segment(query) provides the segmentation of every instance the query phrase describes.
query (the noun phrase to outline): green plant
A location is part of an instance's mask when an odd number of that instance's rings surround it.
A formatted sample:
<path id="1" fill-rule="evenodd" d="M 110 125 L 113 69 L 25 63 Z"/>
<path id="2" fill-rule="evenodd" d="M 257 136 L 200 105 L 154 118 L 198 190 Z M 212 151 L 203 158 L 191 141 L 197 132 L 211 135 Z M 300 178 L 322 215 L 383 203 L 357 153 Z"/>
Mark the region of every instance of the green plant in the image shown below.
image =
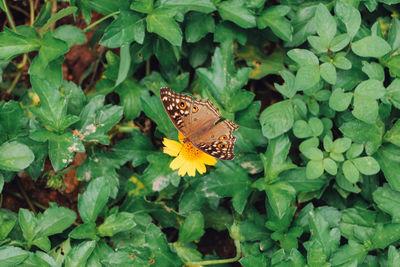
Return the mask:
<path id="1" fill-rule="evenodd" d="M 55 0 L 43 2 L 37 17 L 31 0 L 28 25 L 15 26 L 11 10 L 4 0 L 0 4 L 8 19 L 8 26 L 0 34 L 0 69 L 2 74 L 0 116 L 0 193 L 5 183 L 18 181 L 25 172 L 35 181 L 48 178 L 48 186 L 64 189 L 60 181 L 70 170 L 82 184 L 75 211 L 52 203 L 39 214 L 26 195 L 31 211 L 20 207 L 18 214 L 6 209 L 0 209 L 0 262 L 5 266 L 176 266 L 226 265 L 238 261 L 245 266 L 397 266 L 400 253 L 396 248 L 400 239 L 400 137 L 399 111 L 400 107 L 400 24 L 397 0 L 304 1 L 228 0 L 72 0 L 58 8 Z M 178 139 L 177 131 L 166 114 L 159 98 L 159 89 L 163 86 L 212 100 L 223 116 L 239 125 L 235 150 L 237 157 L 232 161 L 220 161 L 203 175 L 181 177 L 169 167 L 172 158 L 161 151 L 161 138 Z M 97 59 L 75 83 L 62 78 L 65 56 L 76 46 L 85 44 L 91 30 L 89 45 Z M 234 245 L 229 247 L 236 256 L 223 258 L 215 254 L 202 255 L 196 246 L 209 230 L 228 231 Z M 84 30 L 74 26 L 71 16 L 82 17 L 87 26 Z M 72 163 L 78 152 L 87 156 L 82 163 Z M 107 48 L 105 54 L 94 49 L 97 45 Z M 51 166 L 50 170 L 44 168 L 47 157 Z"/>

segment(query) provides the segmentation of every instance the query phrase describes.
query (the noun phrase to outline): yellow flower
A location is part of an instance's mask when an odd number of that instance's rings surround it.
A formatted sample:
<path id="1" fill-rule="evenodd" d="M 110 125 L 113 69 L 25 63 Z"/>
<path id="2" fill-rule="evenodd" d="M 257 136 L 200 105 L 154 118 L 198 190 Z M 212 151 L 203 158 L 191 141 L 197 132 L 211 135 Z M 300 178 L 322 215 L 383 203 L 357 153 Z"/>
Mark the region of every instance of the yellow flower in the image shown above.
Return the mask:
<path id="1" fill-rule="evenodd" d="M 176 157 L 170 164 L 170 168 L 173 170 L 179 169 L 178 175 L 183 176 L 187 173 L 190 176 L 195 176 L 197 170 L 201 174 L 205 173 L 206 169 L 205 165 L 209 165 L 214 166 L 218 161 L 213 157 L 199 150 L 190 142 L 186 143 L 182 141 L 186 138 L 179 132 L 179 137 L 180 143 L 176 141 L 165 138 L 163 140 L 164 147 L 163 152 L 171 156 Z"/>

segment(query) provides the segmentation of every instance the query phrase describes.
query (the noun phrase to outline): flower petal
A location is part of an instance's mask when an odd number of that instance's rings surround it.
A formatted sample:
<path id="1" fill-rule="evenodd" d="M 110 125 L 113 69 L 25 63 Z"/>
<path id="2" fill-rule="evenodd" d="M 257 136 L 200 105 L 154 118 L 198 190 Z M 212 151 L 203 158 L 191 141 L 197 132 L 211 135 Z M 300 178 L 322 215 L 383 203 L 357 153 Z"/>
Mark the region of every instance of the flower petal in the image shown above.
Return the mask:
<path id="1" fill-rule="evenodd" d="M 196 168 L 200 175 L 201 174 L 202 174 L 206 172 L 206 167 L 203 162 L 198 161 L 194 162 L 196 163 Z"/>
<path id="2" fill-rule="evenodd" d="M 194 176 L 196 175 L 196 168 L 195 161 L 188 161 L 187 165 L 186 165 L 188 170 L 186 171 L 188 171 L 188 175 L 193 177 Z"/>
<path id="3" fill-rule="evenodd" d="M 180 132 L 178 132 L 178 137 L 180 142 L 183 143 L 183 142 L 186 137 Z"/>
<path id="4" fill-rule="evenodd" d="M 213 157 L 205 153 L 204 152 L 201 156 L 201 160 L 204 164 L 212 166 L 214 166 L 217 162 L 216 158 Z"/>
<path id="5" fill-rule="evenodd" d="M 163 148 L 163 152 L 171 156 L 178 156 L 178 155 L 182 148 L 182 144 L 176 141 L 167 139 L 168 138 L 164 138 L 163 140 L 163 144 L 165 147 Z"/>
<path id="6" fill-rule="evenodd" d="M 176 157 L 170 164 L 169 167 L 173 170 L 175 170 L 182 167 L 184 165 L 186 161 L 180 156 Z"/>

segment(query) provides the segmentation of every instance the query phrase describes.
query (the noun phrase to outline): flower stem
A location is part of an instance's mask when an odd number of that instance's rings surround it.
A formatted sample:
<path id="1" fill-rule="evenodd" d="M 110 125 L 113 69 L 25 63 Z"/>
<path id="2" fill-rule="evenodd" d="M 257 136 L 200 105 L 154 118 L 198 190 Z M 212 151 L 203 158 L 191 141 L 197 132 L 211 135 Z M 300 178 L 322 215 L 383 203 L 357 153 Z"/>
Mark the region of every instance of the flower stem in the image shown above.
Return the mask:
<path id="1" fill-rule="evenodd" d="M 5 10 L 4 10 L 6 14 L 10 25 L 13 30 L 15 30 L 15 25 L 13 20 L 9 11 L 6 3 L 5 0 L 2 0 L 3 5 Z"/>
<path id="2" fill-rule="evenodd" d="M 117 12 L 114 12 L 100 19 L 89 25 L 82 31 L 86 32 L 95 26 L 99 24 L 103 21 L 109 18 L 110 17 L 111 17 L 120 13 L 120 11 L 115 11 Z"/>

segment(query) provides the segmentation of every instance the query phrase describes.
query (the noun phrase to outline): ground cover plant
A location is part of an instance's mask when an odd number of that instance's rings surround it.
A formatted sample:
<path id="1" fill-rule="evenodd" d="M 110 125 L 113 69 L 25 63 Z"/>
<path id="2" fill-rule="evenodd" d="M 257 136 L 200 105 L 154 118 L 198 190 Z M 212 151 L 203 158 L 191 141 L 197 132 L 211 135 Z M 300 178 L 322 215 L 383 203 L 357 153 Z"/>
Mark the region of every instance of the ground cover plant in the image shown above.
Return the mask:
<path id="1" fill-rule="evenodd" d="M 334 1 L 270 0 L 131 0 L 9 1 L 1 0 L 0 65 L 1 81 L 0 128 L 0 266 L 7 266 L 311 266 L 400 266 L 400 146 L 400 43 L 399 0 L 338 0 Z M 179 142 L 178 132 L 164 110 L 159 95 L 160 87 L 169 87 L 176 92 L 211 100 L 225 118 L 237 124 L 235 152 L 236 158 L 231 161 L 184 158 L 176 152 L 186 145 Z"/>

